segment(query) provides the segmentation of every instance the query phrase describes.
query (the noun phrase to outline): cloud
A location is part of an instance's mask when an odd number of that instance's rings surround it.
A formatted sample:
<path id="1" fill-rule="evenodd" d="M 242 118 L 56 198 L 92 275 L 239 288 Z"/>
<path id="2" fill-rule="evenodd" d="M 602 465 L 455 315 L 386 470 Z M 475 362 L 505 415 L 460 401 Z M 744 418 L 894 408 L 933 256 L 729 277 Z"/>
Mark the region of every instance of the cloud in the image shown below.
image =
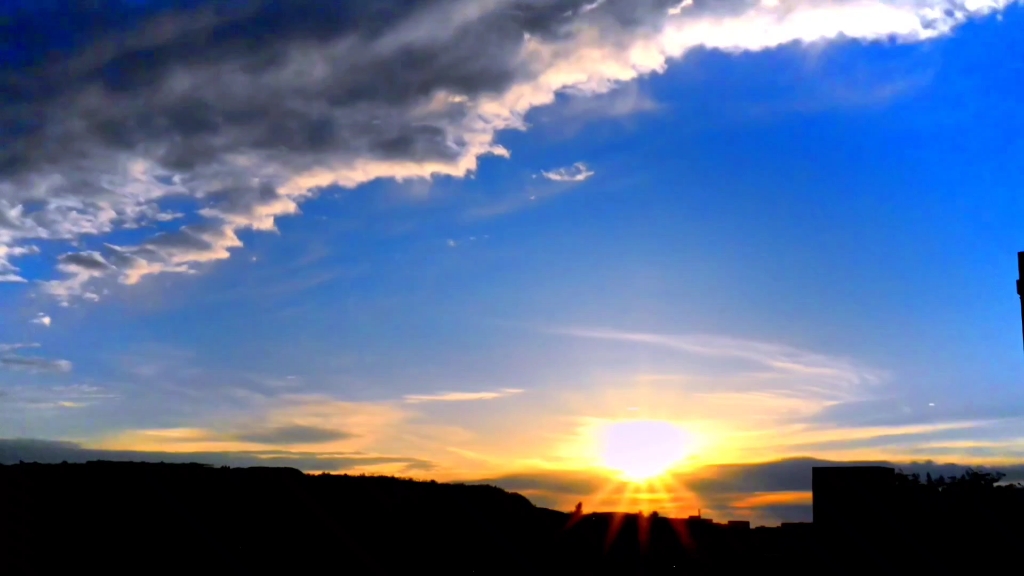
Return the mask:
<path id="1" fill-rule="evenodd" d="M 510 474 L 483 480 L 476 480 L 471 483 L 478 483 L 495 485 L 511 491 L 522 492 L 531 492 L 538 491 L 575 496 L 592 494 L 605 486 L 607 480 L 599 475 L 579 472 L 536 472 L 532 473 L 524 473 Z"/>
<path id="2" fill-rule="evenodd" d="M 9 262 L 11 259 L 29 255 L 38 254 L 39 250 L 36 246 L 10 246 L 5 244 L 3 232 L 4 223 L 8 221 L 8 216 L 5 211 L 6 203 L 0 198 L 0 283 L 23 283 L 28 281 L 16 273 L 20 270 Z"/>
<path id="3" fill-rule="evenodd" d="M 429 395 L 404 395 L 405 402 L 410 403 L 445 402 L 462 402 L 499 399 L 524 392 L 520 389 L 502 389 L 497 391 L 479 392 L 445 392 Z"/>
<path id="4" fill-rule="evenodd" d="M 600 95 L 645 74 L 658 73 L 696 46 L 729 51 L 761 50 L 789 43 L 837 39 L 920 41 L 944 35 L 969 18 L 1004 8 L 1011 0 L 807 0 L 770 4 L 738 1 L 680 3 L 676 0 L 453 0 L 274 3 L 245 0 L 226 6 L 143 12 L 112 1 L 102 7 L 108 27 L 97 29 L 78 2 L 64 5 L 60 14 L 27 12 L 10 23 L 21 45 L 13 64 L 0 73 L 0 87 L 7 96 L 0 117 L 0 279 L 19 282 L 22 277 L 12 263 L 36 240 L 75 241 L 152 223 L 163 225 L 180 215 L 165 204 L 189 205 L 194 223 L 132 244 L 104 246 L 102 260 L 88 250 L 82 259 L 66 255 L 57 266 L 60 277 L 41 286 L 61 300 L 97 294 L 87 286 L 112 277 L 130 285 L 151 274 L 193 272 L 203 264 L 225 259 L 240 245 L 239 230 L 274 231 L 279 217 L 299 214 L 299 205 L 327 186 L 355 187 L 378 178 L 462 177 L 476 170 L 480 156 L 510 154 L 494 140 L 499 130 L 526 129 L 525 114 L 553 102 L 557 94 Z M 54 51 L 46 31 L 54 17 L 78 27 L 70 32 L 78 41 L 70 50 Z"/>
<path id="5" fill-rule="evenodd" d="M 46 372 L 63 373 L 70 372 L 72 368 L 71 362 L 64 360 L 53 360 L 44 358 L 19 355 L 14 353 L 20 350 L 38 348 L 40 344 L 30 343 L 21 343 L 17 344 L 0 344 L 0 367 L 16 370 L 20 370 L 32 372 Z"/>
<path id="6" fill-rule="evenodd" d="M 518 191 L 507 194 L 496 194 L 482 200 L 475 205 L 468 208 L 463 214 L 463 218 L 468 221 L 472 221 L 496 217 L 534 207 L 553 197 L 562 195 L 572 190 L 574 186 L 567 186 L 555 181 L 541 181 L 543 182 L 532 183 L 523 191 Z M 536 175 L 532 178 L 537 179 Z"/>
<path id="7" fill-rule="evenodd" d="M 1005 481 L 1017 482 L 1024 477 L 1024 464 L 1017 463 L 995 466 L 982 466 L 951 463 L 937 463 L 929 460 L 907 462 L 880 460 L 842 461 L 808 458 L 794 458 L 761 463 L 713 466 L 698 470 L 687 476 L 679 476 L 678 482 L 694 492 L 707 509 L 718 516 L 755 518 L 758 522 L 773 523 L 784 521 L 809 521 L 811 516 L 811 484 L 812 468 L 816 466 L 839 466 L 874 465 L 889 466 L 908 473 L 954 476 L 959 475 L 969 468 L 981 471 L 998 471 L 1006 474 Z"/>
<path id="8" fill-rule="evenodd" d="M 1024 454 L 1020 442 L 1019 405 L 958 407 L 929 406 L 926 399 L 894 398 L 885 373 L 848 358 L 809 351 L 782 344 L 696 334 L 658 334 L 601 329 L 571 328 L 550 331 L 596 341 L 597 348 L 588 350 L 591 356 L 636 357 L 635 347 L 643 347 L 645 362 L 634 369 L 627 364 L 602 375 L 602 386 L 588 388 L 585 393 L 564 393 L 567 405 L 588 407 L 579 413 L 576 433 L 569 435 L 559 453 L 565 455 L 564 465 L 577 468 L 601 462 L 600 448 L 592 440 L 605 426 L 628 418 L 673 422 L 692 436 L 687 466 L 799 456 L 852 459 L 878 458 L 897 459 L 946 457 L 965 462 L 991 463 L 1003 455 Z M 990 447 L 976 441 L 979 437 L 999 443 Z"/>
<path id="9" fill-rule="evenodd" d="M 578 162 L 570 166 L 563 167 L 550 171 L 542 171 L 542 176 L 547 179 L 558 182 L 581 182 L 586 180 L 593 176 L 594 172 L 587 167 L 585 163 Z"/>
<path id="10" fill-rule="evenodd" d="M 43 313 L 39 313 L 35 318 L 31 320 L 31 323 L 38 324 L 46 327 L 50 327 L 52 322 L 51 317 Z"/>
<path id="11" fill-rule="evenodd" d="M 84 287 L 90 280 L 102 277 L 116 268 L 99 253 L 94 251 L 62 254 L 58 259 L 57 270 L 70 277 L 63 280 L 42 282 L 45 291 L 56 297 L 63 302 L 67 302 L 70 297 L 85 294 Z"/>
<path id="12" fill-rule="evenodd" d="M 318 444 L 349 438 L 353 435 L 341 431 L 313 426 L 295 425 L 290 425 L 248 432 L 235 435 L 235 438 L 241 441 L 261 444 L 278 445 Z"/>
<path id="13" fill-rule="evenodd" d="M 608 480 L 600 475 L 588 472 L 560 471 L 538 471 L 517 473 L 479 480 L 471 480 L 466 483 L 491 485 L 524 495 L 536 505 L 556 509 L 571 509 L 580 499 L 588 500 L 590 496 L 608 487 Z"/>
<path id="14" fill-rule="evenodd" d="M 41 387 L 37 385 L 16 386 L 7 388 L 4 400 L 0 403 L 0 408 L 9 407 L 19 411 L 30 410 L 45 410 L 83 408 L 104 401 L 118 398 L 119 396 L 99 387 L 85 384 L 77 384 L 64 386 Z"/>
<path id="15" fill-rule="evenodd" d="M 37 357 L 30 357 L 15 355 L 5 355 L 0 357 L 0 367 L 3 367 L 15 370 L 23 370 L 33 372 L 42 372 L 65 373 L 70 372 L 72 368 L 72 363 L 66 360 L 54 360 Z"/>
<path id="16" fill-rule="evenodd" d="M 36 343 L 29 343 L 27 344 L 21 343 L 17 344 L 0 344 L 0 353 L 2 353 L 28 348 L 37 348 L 41 346 Z"/>
<path id="17" fill-rule="evenodd" d="M 630 120 L 640 114 L 650 114 L 662 110 L 663 106 L 642 90 L 637 82 L 623 84 L 604 94 L 573 94 L 560 99 L 552 106 L 540 109 L 532 114 L 533 123 L 544 130 L 543 136 L 547 138 L 568 139 L 576 135 L 590 123 L 601 120 L 614 120 L 628 125 Z"/>
<path id="18" fill-rule="evenodd" d="M 1024 477 L 1024 464 L 1012 463 L 1001 466 L 971 466 L 954 463 L 938 463 L 931 461 L 914 461 L 906 462 L 883 460 L 844 461 L 801 457 L 763 462 L 708 466 L 677 474 L 669 481 L 664 481 L 666 493 L 645 493 L 639 489 L 613 480 L 594 471 L 541 470 L 520 472 L 470 481 L 476 483 L 490 484 L 521 493 L 540 505 L 569 510 L 577 501 L 583 501 L 585 510 L 617 510 L 655 509 L 675 515 L 695 513 L 697 507 L 703 508 L 706 516 L 719 520 L 732 519 L 748 519 L 758 524 L 777 524 L 784 521 L 809 521 L 811 516 L 811 469 L 816 466 L 880 465 L 893 467 L 904 472 L 948 476 L 961 474 L 970 467 L 978 470 L 1001 471 L 1009 482 Z"/>
<path id="19" fill-rule="evenodd" d="M 225 452 L 158 452 L 90 449 L 73 442 L 30 439 L 0 439 L 0 464 L 13 464 L 19 462 L 59 463 L 64 461 L 75 463 L 97 460 L 184 463 L 199 463 L 240 467 L 267 466 L 291 467 L 308 472 L 339 472 L 364 467 L 391 464 L 401 465 L 403 469 L 427 471 L 433 468 L 433 463 L 422 459 L 349 453 L 341 454 L 276 450 Z"/>
<path id="20" fill-rule="evenodd" d="M 769 371 L 764 376 L 784 376 L 791 379 L 806 379 L 810 381 L 814 392 L 829 392 L 839 399 L 849 400 L 848 393 L 863 387 L 878 384 L 886 377 L 885 373 L 858 364 L 848 359 L 820 354 L 781 344 L 753 341 L 713 335 L 691 334 L 678 335 L 632 332 L 604 329 L 567 328 L 551 330 L 553 333 L 598 340 L 604 340 L 660 347 L 699 356 L 740 360 Z M 829 384 L 827 389 L 822 388 L 821 384 Z"/>

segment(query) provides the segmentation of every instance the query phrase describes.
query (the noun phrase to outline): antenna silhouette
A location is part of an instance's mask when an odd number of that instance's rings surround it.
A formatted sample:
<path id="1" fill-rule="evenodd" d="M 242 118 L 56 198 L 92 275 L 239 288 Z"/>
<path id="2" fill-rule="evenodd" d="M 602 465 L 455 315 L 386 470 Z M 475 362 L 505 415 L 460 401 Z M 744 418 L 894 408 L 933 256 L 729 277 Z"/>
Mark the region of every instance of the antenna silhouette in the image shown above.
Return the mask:
<path id="1" fill-rule="evenodd" d="M 1022 338 L 1024 338 L 1024 252 L 1018 252 L 1018 268 L 1019 278 L 1017 281 L 1017 292 L 1021 299 L 1021 309 L 1022 331 Z"/>

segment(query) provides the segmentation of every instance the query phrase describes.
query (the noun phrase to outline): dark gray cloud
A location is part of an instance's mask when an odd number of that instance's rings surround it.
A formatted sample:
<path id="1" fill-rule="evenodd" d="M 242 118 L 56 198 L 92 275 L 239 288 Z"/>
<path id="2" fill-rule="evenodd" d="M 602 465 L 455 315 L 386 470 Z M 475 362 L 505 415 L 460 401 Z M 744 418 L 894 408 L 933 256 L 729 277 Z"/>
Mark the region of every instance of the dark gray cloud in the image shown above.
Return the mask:
<path id="1" fill-rule="evenodd" d="M 350 438 L 352 435 L 342 431 L 311 426 L 293 425 L 254 431 L 234 435 L 239 440 L 263 444 L 278 445 L 309 444 L 323 443 Z"/>
<path id="2" fill-rule="evenodd" d="M 278 450 L 239 452 L 148 452 L 88 449 L 72 442 L 31 439 L 0 439 L 0 464 L 11 464 L 20 462 L 58 463 L 64 461 L 73 463 L 97 460 L 184 463 L 195 462 L 214 465 L 226 465 L 235 467 L 272 466 L 292 467 L 305 471 L 318 471 L 339 472 L 359 467 L 383 464 L 403 464 L 405 470 L 432 470 L 435 464 L 425 460 L 414 458 L 369 455 L 358 453 L 324 454 Z"/>
<path id="3" fill-rule="evenodd" d="M 70 253 L 60 256 L 58 260 L 61 265 L 93 271 L 106 271 L 112 267 L 99 253 L 90 251 L 88 252 Z"/>
<path id="4" fill-rule="evenodd" d="M 927 461 L 900 463 L 880 461 L 841 462 L 808 458 L 798 458 L 763 463 L 714 466 L 677 478 L 677 483 L 694 492 L 706 510 L 718 519 L 753 517 L 759 522 L 810 521 L 810 505 L 782 503 L 768 500 L 762 505 L 751 504 L 749 497 L 811 491 L 811 470 L 813 466 L 880 465 L 891 466 L 908 473 L 949 476 L 963 474 L 968 465 Z M 160 462 L 193 462 L 241 467 L 252 466 L 285 466 L 307 471 L 342 471 L 379 464 L 403 464 L 406 471 L 430 471 L 436 467 L 432 462 L 415 458 L 369 455 L 357 452 L 329 453 L 275 449 L 256 451 L 171 453 L 89 449 L 73 442 L 30 439 L 0 439 L 0 464 L 12 464 L 20 461 L 50 463 L 98 460 Z M 551 506 L 563 501 L 565 496 L 584 498 L 607 486 L 607 478 L 594 474 L 575 472 L 538 472 L 507 475 L 467 482 L 494 485 L 508 490 L 528 493 L 531 500 L 540 505 Z M 1009 464 L 1004 466 L 973 466 L 975 470 L 1004 472 L 1006 482 L 1024 481 L 1024 464 Z"/>
<path id="5" fill-rule="evenodd" d="M 101 262 L 94 253 L 80 259 L 66 257 L 57 265 L 64 278 L 41 286 L 64 301 L 75 296 L 99 297 L 88 286 L 116 273 L 128 285 L 151 273 L 191 271 L 203 263 L 224 259 L 239 245 L 238 229 L 273 230 L 277 218 L 298 213 L 300 203 L 327 185 L 353 187 L 375 179 L 467 175 L 483 154 L 508 154 L 494 142 L 497 131 L 526 127 L 524 115 L 563 92 L 579 95 L 601 94 L 642 74 L 661 71 L 669 60 L 698 45 L 729 50 L 761 49 L 787 42 L 834 38 L 840 34 L 867 39 L 921 39 L 944 33 L 971 15 L 1003 6 L 940 0 L 913 0 L 901 3 L 804 0 L 775 8 L 744 0 L 698 1 L 681 8 L 679 0 L 608 0 L 594 7 L 590 0 L 373 0 L 344 2 L 320 0 L 242 0 L 226 4 L 185 0 L 157 7 L 111 0 L 98 2 L 71 2 L 43 11 L 25 10 L 12 16 L 0 49 L 11 60 L 0 72 L 4 106 L 0 107 L 0 279 L 24 281 L 10 260 L 28 255 L 26 244 L 37 239 L 73 240 L 178 217 L 162 206 L 168 198 L 187 199 L 203 222 L 130 246 L 107 246 Z M 748 31 L 761 27 L 772 32 L 756 39 Z"/>
<path id="6" fill-rule="evenodd" d="M 812 468 L 816 466 L 834 466 L 877 465 L 890 466 L 908 473 L 928 474 L 948 476 L 961 474 L 970 466 L 953 463 L 937 463 L 933 461 L 904 462 L 872 461 L 843 462 L 806 458 L 795 458 L 765 463 L 715 466 L 704 469 L 695 477 L 683 480 L 686 486 L 704 498 L 714 498 L 738 494 L 748 494 L 758 492 L 782 492 L 809 491 L 811 487 Z M 1001 466 L 973 466 L 978 470 L 991 470 L 1005 473 L 1007 482 L 1024 478 L 1024 463 Z"/>
<path id="7" fill-rule="evenodd" d="M 796 458 L 762 463 L 710 466 L 679 476 L 673 482 L 695 493 L 706 515 L 717 520 L 747 518 L 759 524 L 810 521 L 812 505 L 789 499 L 793 493 L 810 492 L 812 467 L 820 466 L 885 465 L 910 473 L 950 476 L 962 474 L 969 466 L 953 463 L 937 463 L 929 460 L 914 462 L 858 461 L 845 462 L 808 458 Z M 474 481 L 524 493 L 537 504 L 548 507 L 562 505 L 569 499 L 584 499 L 608 487 L 608 478 L 598 474 L 578 472 L 527 472 Z M 992 467 L 974 466 L 978 470 L 1003 471 L 1006 481 L 1015 482 L 1024 480 L 1024 463 Z"/>
<path id="8" fill-rule="evenodd" d="M 477 483 L 493 485 L 512 491 L 540 491 L 558 494 L 581 495 L 591 494 L 607 483 L 607 479 L 591 474 L 561 472 L 563 473 L 533 473 L 513 474 L 482 480 L 473 481 L 472 483 Z"/>
<path id="9" fill-rule="evenodd" d="M 813 519 L 813 508 L 809 505 L 770 505 L 757 508 L 757 512 L 756 517 L 770 521 L 785 522 L 811 522 Z"/>
<path id="10" fill-rule="evenodd" d="M 753 517 L 759 522 L 768 523 L 810 521 L 812 513 L 810 504 L 775 502 L 769 496 L 795 492 L 809 492 L 811 488 L 812 468 L 816 466 L 880 465 L 893 467 L 906 473 L 929 474 L 936 476 L 958 476 L 971 466 L 953 463 L 938 463 L 929 460 L 903 463 L 882 461 L 841 462 L 808 458 L 797 458 L 764 463 L 717 466 L 701 470 L 693 477 L 680 479 L 680 483 L 692 490 L 709 510 L 720 517 Z M 972 466 L 977 470 L 999 471 L 1006 474 L 1005 481 L 1016 482 L 1024 479 L 1024 464 L 1010 464 L 1003 466 Z M 762 505 L 751 504 L 747 498 L 755 494 L 769 497 Z"/>
<path id="11" fill-rule="evenodd" d="M 0 367 L 16 370 L 22 370 L 34 372 L 44 372 L 63 373 L 70 372 L 72 368 L 72 363 L 66 360 L 50 359 L 10 354 L 0 355 Z"/>

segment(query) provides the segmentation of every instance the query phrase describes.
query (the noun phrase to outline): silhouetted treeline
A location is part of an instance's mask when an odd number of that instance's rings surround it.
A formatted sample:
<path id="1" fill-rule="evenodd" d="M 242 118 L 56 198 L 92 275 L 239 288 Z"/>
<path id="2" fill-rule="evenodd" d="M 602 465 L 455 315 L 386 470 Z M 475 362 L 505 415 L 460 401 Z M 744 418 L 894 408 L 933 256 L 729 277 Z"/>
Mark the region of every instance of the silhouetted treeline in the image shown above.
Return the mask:
<path id="1" fill-rule="evenodd" d="M 955 479 L 924 479 L 897 474 L 897 507 L 891 517 L 879 518 L 879 526 L 898 525 L 893 541 L 898 557 L 882 558 L 863 550 L 835 548 L 825 557 L 810 523 L 752 529 L 743 523 L 718 524 L 702 518 L 674 519 L 655 515 L 566 513 L 535 507 L 524 497 L 489 486 L 445 484 L 373 476 L 307 475 L 293 469 L 271 468 L 229 469 L 197 465 L 94 462 L 82 464 L 0 466 L 0 574 L 52 572 L 64 568 L 148 572 L 182 571 L 315 570 L 356 574 L 663 574 L 776 572 L 798 573 L 829 572 L 867 560 L 893 566 L 937 567 L 935 553 L 946 561 L 974 558 L 977 566 L 1002 555 L 1007 542 L 1021 535 L 1022 489 L 998 485 L 998 476 L 971 472 Z"/>
<path id="2" fill-rule="evenodd" d="M 985 564 L 1004 569 L 1008 574 L 1021 572 L 1020 554 L 1024 547 L 1024 488 L 1019 484 L 1001 483 L 1002 473 L 968 470 L 958 477 L 938 477 L 897 474 L 895 503 L 892 518 L 897 524 L 891 540 L 902 557 L 910 560 L 927 559 L 932 567 L 948 569 L 950 564 Z"/>

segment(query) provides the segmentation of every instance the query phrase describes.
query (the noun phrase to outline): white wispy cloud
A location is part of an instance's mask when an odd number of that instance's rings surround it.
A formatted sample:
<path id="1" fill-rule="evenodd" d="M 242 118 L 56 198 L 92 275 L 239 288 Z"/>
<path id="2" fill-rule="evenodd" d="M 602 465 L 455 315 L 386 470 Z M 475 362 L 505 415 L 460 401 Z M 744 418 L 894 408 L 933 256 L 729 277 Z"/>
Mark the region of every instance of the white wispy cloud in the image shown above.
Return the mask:
<path id="1" fill-rule="evenodd" d="M 37 348 L 41 346 L 37 343 L 19 343 L 17 344 L 0 344 L 0 354 L 28 348 Z"/>
<path id="2" fill-rule="evenodd" d="M 675 0 L 536 1 L 532 0 L 440 0 L 392 5 L 393 19 L 369 33 L 361 16 L 325 3 L 285 3 L 288 18 L 273 18 L 275 29 L 254 53 L 239 35 L 267 22 L 264 2 L 241 0 L 249 9 L 228 15 L 205 11 L 166 12 L 115 44 L 83 44 L 77 52 L 44 68 L 0 71 L 0 81 L 24 87 L 23 94 L 47 94 L 47 99 L 14 101 L 0 109 L 0 123 L 39 125 L 37 130 L 0 135 L 0 257 L 0 281 L 23 281 L 12 260 L 30 256 L 34 240 L 73 241 L 179 217 L 161 205 L 171 197 L 195 199 L 202 206 L 193 215 L 198 222 L 127 245 L 61 257 L 57 278 L 40 286 L 62 300 L 97 294 L 88 286 L 114 278 L 131 285 L 152 274 L 195 272 L 201 265 L 225 259 L 241 245 L 240 230 L 275 231 L 277 218 L 299 214 L 299 205 L 327 186 L 355 187 L 379 178 L 404 180 L 440 176 L 464 177 L 474 172 L 482 155 L 510 155 L 495 139 L 500 130 L 525 129 L 528 112 L 554 102 L 558 94 L 600 95 L 644 75 L 663 72 L 671 62 L 697 47 L 736 52 L 768 49 L 793 42 L 810 43 L 841 39 L 914 42 L 944 36 L 969 19 L 1005 8 L 1012 0 L 825 0 L 686 2 Z M 39 134 L 60 134 L 53 146 L 34 146 Z M 140 51 L 152 55 L 144 68 L 127 66 Z M 583 171 L 550 174 L 568 181 L 586 178 Z M 411 52 L 418 55 L 416 74 L 403 65 Z M 76 21 L 75 4 L 68 4 L 65 20 Z M 197 21 L 214 34 L 194 35 Z M 248 66 L 253 57 L 269 65 Z"/>
<path id="3" fill-rule="evenodd" d="M 595 174 L 593 170 L 589 169 L 585 163 L 576 161 L 573 165 L 559 168 L 549 171 L 542 171 L 541 174 L 546 179 L 558 182 L 581 182 L 587 180 Z"/>
<path id="4" fill-rule="evenodd" d="M 52 318 L 44 313 L 39 313 L 36 317 L 31 320 L 31 323 L 41 325 L 46 327 L 50 327 L 52 322 Z"/>
<path id="5" fill-rule="evenodd" d="M 836 391 L 879 383 L 886 377 L 884 372 L 863 366 L 849 359 L 812 352 L 781 344 L 754 341 L 720 336 L 696 334 L 682 335 L 671 335 L 621 331 L 605 329 L 563 328 L 551 332 L 582 338 L 616 341 L 656 346 L 707 357 L 732 358 L 752 363 L 781 374 L 787 374 L 794 377 L 806 377 L 824 385 L 837 386 Z"/>
<path id="6" fill-rule="evenodd" d="M 0 283 L 23 283 L 28 281 L 18 274 L 19 269 L 10 262 L 11 259 L 30 255 L 38 254 L 39 250 L 36 246 L 29 245 L 23 246 L 15 246 L 9 245 L 10 238 L 5 242 L 5 235 L 3 230 L 3 226 L 6 215 L 5 210 L 6 203 L 0 198 Z"/>
<path id="7" fill-rule="evenodd" d="M 402 398 L 408 403 L 445 402 L 459 402 L 489 400 L 502 398 L 522 393 L 525 390 L 519 389 L 501 389 L 496 391 L 470 392 L 442 392 L 434 394 L 418 395 L 406 395 Z"/>
<path id="8" fill-rule="evenodd" d="M 83 384 L 62 386 L 40 387 L 38 385 L 9 387 L 5 390 L 7 393 L 1 404 L 18 409 L 40 409 L 45 410 L 82 408 L 118 398 L 118 395 L 100 387 Z"/>

